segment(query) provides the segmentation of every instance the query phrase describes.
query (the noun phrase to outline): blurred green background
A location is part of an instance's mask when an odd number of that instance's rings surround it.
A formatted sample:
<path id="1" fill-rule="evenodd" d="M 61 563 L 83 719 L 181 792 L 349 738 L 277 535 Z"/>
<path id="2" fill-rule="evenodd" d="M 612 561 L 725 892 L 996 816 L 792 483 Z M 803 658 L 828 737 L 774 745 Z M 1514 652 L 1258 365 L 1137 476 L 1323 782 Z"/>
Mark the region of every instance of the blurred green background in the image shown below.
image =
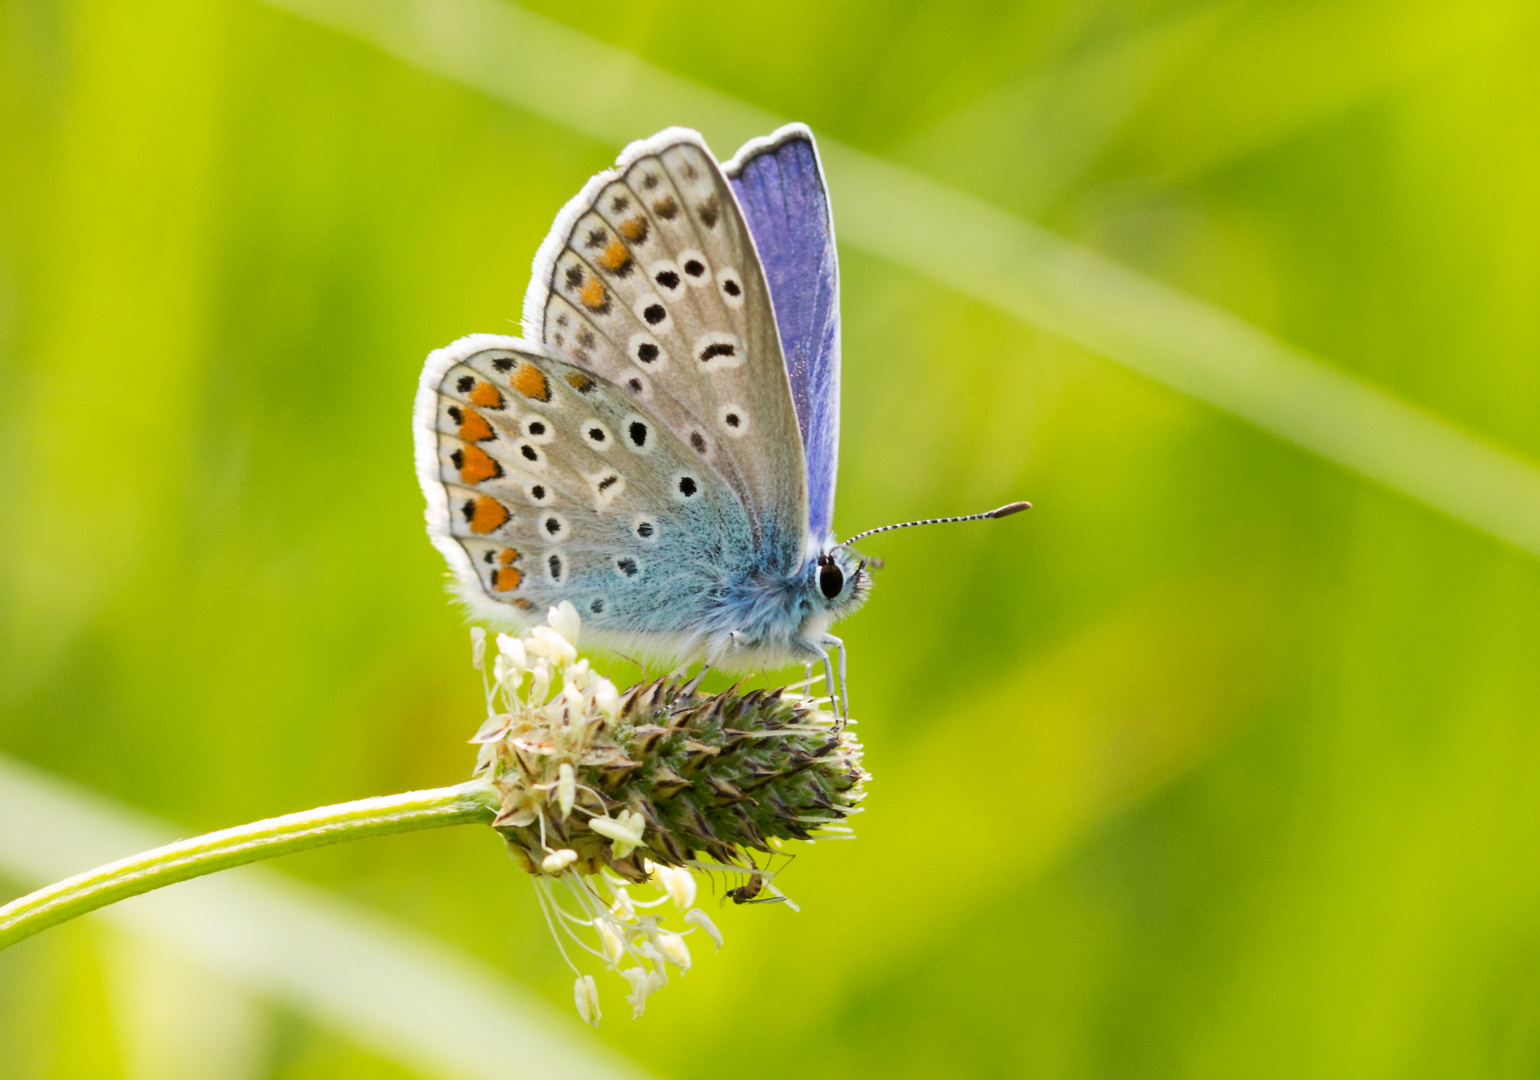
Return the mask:
<path id="1" fill-rule="evenodd" d="M 1276 438 L 863 251 L 845 249 L 841 531 L 1031 498 L 1032 514 L 997 524 L 904 532 L 867 545 L 888 559 L 869 607 L 845 624 L 854 702 L 876 778 L 856 843 L 809 848 L 782 881 L 801 904 L 721 910 L 728 943 L 629 1019 L 612 975 L 599 1039 L 659 1077 L 1395 1077 L 1540 1075 L 1540 562 Z M 0 0 L 0 750 L 195 832 L 338 800 L 452 782 L 467 774 L 480 705 L 463 623 L 446 601 L 411 468 L 410 407 L 422 356 L 468 331 L 514 332 L 531 258 L 559 206 L 620 149 L 402 62 L 375 47 L 253 0 Z M 1517 452 L 1540 457 L 1540 37 L 1530 4 L 1381 2 L 687 3 L 540 0 L 529 8 L 686 77 L 992 202 L 1241 317 Z M 316 1021 L 84 919 L 0 956 L 0 1073 L 10 1078 L 255 1079 L 417 1077 Z M 280 868 L 474 953 L 568 1013 L 572 984 L 520 876 L 485 832 L 460 828 L 293 856 Z"/>

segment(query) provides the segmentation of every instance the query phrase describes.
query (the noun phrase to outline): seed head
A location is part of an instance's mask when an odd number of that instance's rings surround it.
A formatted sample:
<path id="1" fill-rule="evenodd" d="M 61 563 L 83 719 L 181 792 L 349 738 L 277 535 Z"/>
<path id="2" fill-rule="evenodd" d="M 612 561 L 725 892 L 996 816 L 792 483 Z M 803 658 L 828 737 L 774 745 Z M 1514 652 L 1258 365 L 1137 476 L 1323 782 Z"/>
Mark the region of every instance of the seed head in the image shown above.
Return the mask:
<path id="1" fill-rule="evenodd" d="M 476 774 L 489 776 L 502 804 L 493 823 L 517 863 L 532 875 L 560 948 L 564 936 L 628 980 L 634 1013 L 639 1016 L 649 995 L 667 983 L 669 967 L 682 975 L 693 962 L 685 937 L 698 930 L 720 948 L 722 936 L 705 912 L 693 906 L 697 890 L 693 870 L 720 871 L 743 882 L 756 878 L 774 898 L 785 898 L 754 854 L 776 855 L 785 840 L 851 835 L 844 819 L 858 812 L 867 776 L 861 765 L 862 748 L 846 724 L 798 687 L 701 695 L 697 679 L 664 678 L 619 691 L 576 654 L 581 622 L 573 606 L 564 602 L 524 639 L 499 634 L 487 694 L 488 719 L 471 741 L 479 745 Z M 598 1022 L 598 1001 L 592 978 L 580 973 L 574 996 L 583 1019 Z M 656 910 L 669 903 L 682 914 L 683 928 L 669 930 Z M 473 632 L 473 659 L 482 671 L 485 636 Z M 632 899 L 627 886 L 649 888 L 644 899 Z"/>

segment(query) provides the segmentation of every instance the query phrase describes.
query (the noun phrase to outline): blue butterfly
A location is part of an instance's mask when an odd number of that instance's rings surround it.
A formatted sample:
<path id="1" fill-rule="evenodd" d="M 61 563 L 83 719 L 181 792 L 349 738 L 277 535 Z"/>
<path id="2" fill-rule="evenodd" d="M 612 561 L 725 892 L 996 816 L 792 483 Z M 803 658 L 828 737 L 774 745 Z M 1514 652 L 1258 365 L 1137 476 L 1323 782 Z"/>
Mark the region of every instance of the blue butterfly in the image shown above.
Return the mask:
<path id="1" fill-rule="evenodd" d="M 428 532 L 454 572 L 458 594 L 474 615 L 502 627 L 525 629 L 561 600 L 573 603 L 584 619 L 584 638 L 604 648 L 681 663 L 699 660 L 734 671 L 822 661 L 833 685 L 830 650 L 842 644 L 827 628 L 863 603 L 871 586 L 868 563 L 832 536 L 838 440 L 840 359 L 838 263 L 827 190 L 812 133 L 795 123 L 747 144 L 722 167 L 697 132 L 675 127 L 632 145 L 562 210 L 536 257 L 524 308 L 524 339 L 474 334 L 429 355 L 421 377 L 414 418 L 417 472 L 427 503 Z"/>

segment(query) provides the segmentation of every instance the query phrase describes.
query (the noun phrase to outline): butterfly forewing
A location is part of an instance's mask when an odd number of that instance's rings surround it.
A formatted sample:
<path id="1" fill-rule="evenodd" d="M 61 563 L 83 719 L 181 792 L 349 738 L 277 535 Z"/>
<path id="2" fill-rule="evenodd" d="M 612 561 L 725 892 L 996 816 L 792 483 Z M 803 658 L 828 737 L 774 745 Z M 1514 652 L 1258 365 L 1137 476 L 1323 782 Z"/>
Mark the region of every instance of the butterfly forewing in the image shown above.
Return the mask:
<path id="1" fill-rule="evenodd" d="M 630 391 L 586 370 L 523 348 L 518 340 L 483 337 L 465 340 L 431 357 L 419 396 L 419 468 L 425 491 L 430 491 L 430 530 L 460 576 L 462 594 L 480 613 L 518 624 L 542 616 L 550 605 L 569 599 L 598 631 L 643 635 L 676 629 L 659 623 L 660 611 L 687 623 L 680 598 L 704 597 L 716 581 L 714 568 L 724 546 L 749 544 L 748 524 L 730 487 Z"/>
<path id="2" fill-rule="evenodd" d="M 806 457 L 811 533 L 819 542 L 831 539 L 837 463 L 840 384 L 840 337 L 838 260 L 827 190 L 812 133 L 802 124 L 791 124 L 764 138 L 751 141 L 724 167 L 756 245 L 769 285 Z"/>
<path id="3" fill-rule="evenodd" d="M 525 313 L 551 350 L 622 388 L 664 422 L 694 461 L 712 468 L 738 496 L 752 527 L 752 542 L 740 555 L 789 569 L 801 557 L 807 530 L 807 493 L 802 445 L 764 273 L 735 198 L 721 170 L 694 133 L 673 130 L 628 149 L 616 172 L 599 175 L 563 213 L 538 263 Z"/>

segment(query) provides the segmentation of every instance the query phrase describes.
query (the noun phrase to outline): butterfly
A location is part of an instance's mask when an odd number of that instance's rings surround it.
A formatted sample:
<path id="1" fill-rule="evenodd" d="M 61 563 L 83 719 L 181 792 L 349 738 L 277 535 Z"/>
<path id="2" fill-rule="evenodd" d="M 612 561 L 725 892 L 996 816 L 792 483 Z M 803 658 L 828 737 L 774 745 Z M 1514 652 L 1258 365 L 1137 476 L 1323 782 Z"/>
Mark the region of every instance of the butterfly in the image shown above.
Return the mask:
<path id="1" fill-rule="evenodd" d="M 524 338 L 473 334 L 429 355 L 421 376 L 414 415 L 416 462 L 431 539 L 451 567 L 458 595 L 474 616 L 507 628 L 523 630 L 564 600 L 582 615 L 585 641 L 616 651 L 679 663 L 703 661 L 732 671 L 821 662 L 834 688 L 830 649 L 844 650 L 828 627 L 863 604 L 872 585 L 869 563 L 833 537 L 840 389 L 839 275 L 829 198 L 814 137 L 799 123 L 752 141 L 721 166 L 697 131 L 672 127 L 630 146 L 565 206 L 536 256 L 523 310 Z"/>

